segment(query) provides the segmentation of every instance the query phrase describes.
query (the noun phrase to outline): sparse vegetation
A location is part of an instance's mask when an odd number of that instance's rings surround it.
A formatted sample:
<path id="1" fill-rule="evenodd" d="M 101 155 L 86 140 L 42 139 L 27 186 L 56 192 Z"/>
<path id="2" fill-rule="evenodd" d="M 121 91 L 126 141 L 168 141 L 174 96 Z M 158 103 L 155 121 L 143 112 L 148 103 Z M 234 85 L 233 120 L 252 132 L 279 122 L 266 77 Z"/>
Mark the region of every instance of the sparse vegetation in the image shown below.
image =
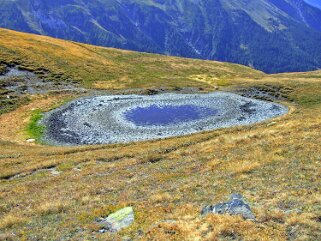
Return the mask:
<path id="1" fill-rule="evenodd" d="M 2 84 L 0 79 L 0 115 L 14 110 L 20 106 L 26 104 L 29 100 L 29 98 L 25 96 L 21 97 L 11 95 L 10 91 L 9 91 L 2 87 Z"/>
<path id="2" fill-rule="evenodd" d="M 37 209 L 36 211 L 40 214 L 38 215 L 45 216 L 52 215 L 61 213 L 66 209 L 68 205 L 67 203 L 63 203 L 56 200 L 52 201 L 49 201 L 40 205 Z"/>
<path id="3" fill-rule="evenodd" d="M 77 76 L 90 86 L 100 79 L 101 71 L 109 69 L 108 78 L 115 75 L 121 82 L 121 76 L 129 76 L 136 63 L 141 61 L 144 66 L 141 81 L 137 70 L 133 78 L 122 79 L 123 88 L 158 86 L 157 78 L 163 86 L 185 85 L 204 86 L 204 82 L 196 80 L 183 81 L 187 76 L 199 73 L 211 76 L 215 73 L 230 73 L 224 91 L 265 85 L 274 86 L 284 86 L 290 89 L 283 103 L 290 107 L 290 113 L 286 116 L 252 126 L 224 129 L 182 137 L 127 144 L 69 147 L 47 146 L 26 143 L 26 128 L 32 124 L 31 133 L 38 135 L 42 131 L 35 124 L 42 114 L 39 110 L 47 110 L 76 95 L 57 93 L 49 95 L 30 96 L 30 101 L 11 112 L 0 115 L 0 237 L 15 240 L 56 239 L 87 240 L 118 240 L 125 236 L 138 240 L 307 240 L 317 240 L 320 236 L 320 217 L 321 123 L 321 104 L 320 97 L 321 72 L 267 75 L 245 68 L 238 67 L 238 71 L 233 72 L 235 65 L 163 57 L 92 47 L 106 56 L 118 56 L 123 66 L 113 68 L 96 65 L 85 70 L 79 69 L 82 59 L 90 58 L 92 52 L 76 57 L 82 53 L 73 50 L 73 46 L 84 46 L 48 38 L 1 31 L 9 34 L 0 34 L 0 38 L 14 38 L 8 45 L 18 44 L 19 48 L 11 55 L 7 52 L 7 59 L 13 59 L 16 53 L 34 51 L 26 61 L 35 65 L 42 62 L 53 74 L 62 71 Z M 245 221 L 239 217 L 211 215 L 204 217 L 198 215 L 202 206 L 222 201 L 233 192 L 241 193 L 250 203 L 258 222 Z M 136 222 L 128 228 L 116 234 L 98 234 L 99 227 L 95 223 L 96 217 L 103 217 L 125 206 L 133 206 Z M 71 60 L 67 57 L 68 65 L 59 65 L 55 62 L 60 44 L 76 54 Z M 149 82 L 147 76 L 155 67 L 159 74 Z M 92 64 L 101 57 L 93 52 Z M 204 78 L 211 84 L 216 85 L 216 79 Z M 53 176 L 52 168 L 60 172 Z M 153 61 L 157 62 L 157 68 L 152 64 L 147 68 Z M 45 41 L 57 44 L 53 47 Z M 0 46 L 6 46 L 0 39 Z M 6 58 L 1 51 L 1 58 Z M 117 87 L 117 80 L 112 86 Z M 193 70 L 188 70 L 193 65 Z"/>

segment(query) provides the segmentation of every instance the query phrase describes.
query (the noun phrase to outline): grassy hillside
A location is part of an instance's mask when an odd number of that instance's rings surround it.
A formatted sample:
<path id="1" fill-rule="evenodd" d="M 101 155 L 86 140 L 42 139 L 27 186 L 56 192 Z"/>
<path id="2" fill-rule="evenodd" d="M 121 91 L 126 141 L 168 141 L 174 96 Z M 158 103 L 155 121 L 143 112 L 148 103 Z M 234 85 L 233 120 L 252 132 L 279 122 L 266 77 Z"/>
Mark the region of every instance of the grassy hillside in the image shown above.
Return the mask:
<path id="1" fill-rule="evenodd" d="M 49 71 L 48 79 L 79 81 L 87 87 L 121 88 L 162 87 L 200 86 L 195 79 L 197 75 L 207 75 L 218 81 L 216 82 L 224 81 L 232 77 L 249 78 L 259 77 L 263 73 L 240 65 L 209 61 L 205 61 L 172 57 L 134 52 L 93 46 L 35 35 L 26 34 L 8 30 L 0 29 L 0 61 L 7 63 L 16 63 L 27 69 L 34 71 L 42 77 Z M 210 87 L 205 85 L 202 87 Z"/>
<path id="2" fill-rule="evenodd" d="M 15 240 L 121 240 L 126 237 L 136 240 L 317 240 L 320 236 L 321 196 L 320 192 L 321 162 L 321 72 L 269 75 L 241 66 L 215 62 L 176 58 L 101 48 L 5 30 L 0 30 L 0 58 L 3 63 L 14 63 L 36 72 L 41 77 L 58 81 L 78 81 L 90 88 L 169 88 L 192 86 L 210 90 L 216 87 L 222 90 L 246 93 L 250 89 L 262 89 L 274 96 L 283 96 L 281 102 L 290 108 L 289 115 L 252 126 L 231 128 L 201 133 L 189 136 L 129 144 L 71 147 L 46 146 L 25 142 L 29 137 L 28 128 L 39 113 L 55 107 L 80 94 L 60 92 L 25 96 L 28 100 L 17 105 L 15 110 L 0 115 L 0 239 Z M 210 215 L 202 218 L 199 213 L 202 206 L 226 200 L 230 194 L 236 192 L 242 194 L 250 204 L 257 218 L 257 222 L 245 221 L 239 217 L 224 215 Z M 117 234 L 100 234 L 95 219 L 129 205 L 135 209 L 135 223 Z"/>
<path id="3" fill-rule="evenodd" d="M 240 65 L 216 62 L 171 57 L 105 48 L 82 44 L 41 36 L 22 33 L 4 29 L 0 29 L 0 73 L 5 71 L 5 65 L 17 66 L 21 69 L 32 71 L 41 78 L 49 81 L 53 81 L 57 83 L 79 83 L 83 86 L 88 88 L 113 90 L 118 89 L 130 89 L 145 88 L 155 89 L 159 88 L 170 89 L 176 89 L 182 87 L 195 87 L 209 90 L 225 84 L 232 78 L 251 78 L 260 77 L 263 73 Z M 1 87 L 6 84 L 0 80 L 0 102 L 2 106 L 0 109 L 0 113 L 13 109 L 23 103 L 27 103 L 27 97 L 22 98 L 6 99 L 8 92 Z"/>

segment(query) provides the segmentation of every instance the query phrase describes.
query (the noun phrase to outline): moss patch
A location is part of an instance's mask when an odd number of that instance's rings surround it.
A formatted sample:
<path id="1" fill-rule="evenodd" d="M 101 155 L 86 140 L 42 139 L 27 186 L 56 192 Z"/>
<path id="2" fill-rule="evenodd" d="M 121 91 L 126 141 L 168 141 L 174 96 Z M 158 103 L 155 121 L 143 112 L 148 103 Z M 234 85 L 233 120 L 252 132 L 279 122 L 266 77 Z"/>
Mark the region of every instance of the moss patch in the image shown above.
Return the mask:
<path id="1" fill-rule="evenodd" d="M 29 137 L 35 139 L 39 141 L 41 138 L 45 130 L 45 126 L 44 126 L 38 123 L 42 118 L 43 117 L 43 113 L 41 110 L 37 109 L 32 112 L 32 117 L 31 115 L 30 121 L 26 128 L 26 131 Z"/>

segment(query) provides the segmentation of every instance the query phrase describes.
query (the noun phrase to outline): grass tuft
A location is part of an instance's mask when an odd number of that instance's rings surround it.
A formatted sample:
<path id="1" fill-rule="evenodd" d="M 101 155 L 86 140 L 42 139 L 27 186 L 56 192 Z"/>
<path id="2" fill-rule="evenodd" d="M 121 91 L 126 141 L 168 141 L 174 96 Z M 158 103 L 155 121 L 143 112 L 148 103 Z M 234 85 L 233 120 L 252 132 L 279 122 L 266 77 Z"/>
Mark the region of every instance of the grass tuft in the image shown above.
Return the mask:
<path id="1" fill-rule="evenodd" d="M 41 215 L 41 216 L 45 216 L 55 214 L 61 213 L 65 211 L 66 209 L 67 204 L 60 201 L 57 201 L 53 202 L 47 202 L 40 205 L 37 209 L 37 213 Z"/>
<path id="2" fill-rule="evenodd" d="M 0 229 L 3 229 L 10 228 L 17 225 L 22 225 L 20 224 L 25 223 L 26 219 L 22 217 L 17 216 L 12 214 L 9 214 L 1 218 L 0 223 Z"/>

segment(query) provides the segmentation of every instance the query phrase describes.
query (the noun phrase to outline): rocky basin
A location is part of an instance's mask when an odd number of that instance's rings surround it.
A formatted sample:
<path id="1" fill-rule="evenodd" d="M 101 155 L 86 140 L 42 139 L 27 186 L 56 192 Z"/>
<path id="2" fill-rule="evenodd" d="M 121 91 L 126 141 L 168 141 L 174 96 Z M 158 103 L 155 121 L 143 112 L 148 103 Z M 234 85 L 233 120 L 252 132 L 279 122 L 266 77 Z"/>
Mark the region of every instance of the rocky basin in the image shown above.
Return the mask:
<path id="1" fill-rule="evenodd" d="M 252 124 L 283 115 L 288 111 L 286 107 L 280 104 L 243 97 L 237 94 L 221 92 L 216 92 L 207 94 L 163 94 L 151 96 L 131 95 L 120 95 L 96 96 L 77 99 L 59 108 L 46 113 L 41 122 L 47 127 L 43 140 L 49 144 L 58 145 L 76 145 L 93 144 L 124 143 L 185 135 L 194 133 L 228 127 Z"/>

